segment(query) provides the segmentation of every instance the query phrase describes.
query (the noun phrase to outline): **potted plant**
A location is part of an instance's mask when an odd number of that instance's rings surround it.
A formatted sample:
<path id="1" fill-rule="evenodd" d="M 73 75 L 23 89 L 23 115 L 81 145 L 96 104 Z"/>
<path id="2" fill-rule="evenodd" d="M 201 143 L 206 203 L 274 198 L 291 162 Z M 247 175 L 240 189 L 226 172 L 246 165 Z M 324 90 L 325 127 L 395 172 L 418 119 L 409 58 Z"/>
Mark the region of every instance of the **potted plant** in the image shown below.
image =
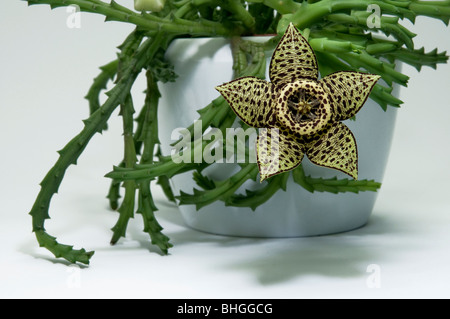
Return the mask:
<path id="1" fill-rule="evenodd" d="M 169 199 L 189 208 L 183 212 L 189 225 L 208 231 L 207 223 L 227 228 L 227 217 L 213 214 L 219 207 L 228 209 L 233 220 L 228 225 L 248 225 L 262 215 L 254 229 L 210 230 L 215 232 L 255 236 L 293 236 L 321 234 L 349 229 L 363 225 L 370 214 L 383 173 L 383 163 L 376 168 L 376 173 L 369 171 L 371 152 L 364 155 L 356 146 L 360 135 L 383 135 L 368 126 L 375 115 L 386 119 L 384 132 L 393 130 L 394 109 L 402 103 L 394 94 L 395 85 L 406 85 L 409 78 L 398 69 L 398 63 L 408 63 L 418 68 L 447 62 L 446 54 L 414 48 L 413 33 L 399 23 L 400 18 L 414 22 L 417 16 L 422 15 L 448 22 L 450 17 L 450 1 L 368 1 L 364 0 L 280 1 L 135 1 L 138 12 L 114 2 L 108 4 L 99 0 L 28 0 L 28 4 L 48 4 L 53 7 L 77 5 L 80 10 L 105 15 L 107 19 L 135 24 L 136 28 L 122 43 L 117 59 L 102 67 L 87 95 L 91 113 L 82 130 L 60 152 L 60 157 L 41 183 L 41 190 L 31 211 L 34 232 L 40 245 L 70 262 L 88 263 L 93 253 L 58 243 L 44 228 L 51 200 L 62 181 L 67 168 L 76 162 L 93 135 L 104 130 L 113 111 L 119 107 L 123 122 L 124 158 L 107 176 L 112 180 L 108 195 L 111 207 L 120 213 L 110 241 L 114 244 L 125 234 L 128 222 L 135 212 L 142 214 L 146 231 L 154 244 L 166 254 L 171 245 L 154 216 L 156 208 L 150 186 L 152 182 L 160 185 Z M 193 48 L 199 55 L 214 56 L 218 50 L 205 44 L 182 42 L 209 36 L 230 44 L 228 68 L 233 78 L 208 81 L 199 86 L 218 90 L 212 101 L 198 108 L 196 121 L 187 125 L 180 141 L 170 140 L 166 130 L 171 119 L 189 118 L 195 109 L 178 111 L 182 101 L 174 102 L 177 96 L 190 96 L 189 102 L 204 92 L 194 89 L 197 82 L 188 82 L 197 67 L 179 57 Z M 227 129 L 248 129 L 252 127 L 261 128 L 256 142 L 241 141 L 244 160 L 231 156 L 231 165 L 220 163 L 236 147 L 211 138 L 216 133 L 226 137 Z M 146 103 L 136 114 L 130 89 L 141 72 L 147 76 Z M 391 135 L 387 132 L 375 154 L 385 163 Z M 327 201 L 335 208 L 322 215 L 323 207 L 313 208 L 311 198 L 320 203 Z M 99 96 L 112 79 L 115 86 L 106 93 L 108 99 L 100 106 Z M 259 232 L 272 226 L 274 214 L 281 223 L 276 231 L 267 233 Z M 212 208 L 201 213 L 207 222 L 197 220 L 192 207 L 199 209 Z M 363 106 L 369 94 L 374 103 L 369 109 L 378 113 L 362 113 L 369 105 Z M 283 154 L 274 171 L 270 154 Z M 304 154 L 315 164 L 327 167 L 320 171 L 314 165 L 303 160 Z M 334 194 L 328 200 L 322 199 L 322 192 Z M 343 120 L 355 127 L 352 135 Z M 124 189 L 123 200 L 119 203 L 121 185 Z M 358 172 L 358 161 L 367 165 Z M 184 88 L 170 86 L 184 81 Z M 280 143 L 261 145 L 269 139 Z M 266 35 L 263 39 L 253 40 L 255 35 Z M 210 66 L 210 73 L 222 74 Z M 279 151 L 272 151 L 272 145 L 279 145 Z M 181 73 L 179 65 L 188 66 Z M 249 159 L 256 152 L 256 161 Z M 266 63 L 270 63 L 268 77 Z"/>

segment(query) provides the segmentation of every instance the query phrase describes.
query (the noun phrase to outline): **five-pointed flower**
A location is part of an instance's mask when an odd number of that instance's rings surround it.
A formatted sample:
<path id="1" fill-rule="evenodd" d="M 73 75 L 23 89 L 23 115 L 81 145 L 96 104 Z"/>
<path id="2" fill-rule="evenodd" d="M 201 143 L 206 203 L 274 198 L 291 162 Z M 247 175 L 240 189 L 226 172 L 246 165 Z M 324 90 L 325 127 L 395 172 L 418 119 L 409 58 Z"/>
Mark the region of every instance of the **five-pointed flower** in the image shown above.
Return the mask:
<path id="1" fill-rule="evenodd" d="M 249 126 L 266 129 L 261 130 L 257 140 L 257 161 L 262 181 L 274 175 L 294 169 L 300 165 L 305 154 L 314 164 L 339 170 L 357 179 L 358 171 L 358 156 L 355 138 L 349 128 L 342 121 L 353 117 L 362 107 L 380 76 L 371 74 L 344 71 L 331 74 L 318 80 L 319 71 L 316 57 L 310 45 L 293 24 L 290 24 L 273 54 L 269 69 L 270 82 L 254 77 L 243 77 L 216 87 L 240 119 Z"/>

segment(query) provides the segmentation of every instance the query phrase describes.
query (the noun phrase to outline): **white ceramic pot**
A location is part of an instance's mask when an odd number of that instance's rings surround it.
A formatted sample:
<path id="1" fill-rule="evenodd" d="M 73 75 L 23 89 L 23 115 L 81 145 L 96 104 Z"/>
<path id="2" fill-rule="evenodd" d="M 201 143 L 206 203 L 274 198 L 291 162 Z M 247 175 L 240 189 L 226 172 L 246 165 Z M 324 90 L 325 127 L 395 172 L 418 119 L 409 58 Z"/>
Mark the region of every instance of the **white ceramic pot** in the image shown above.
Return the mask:
<path id="1" fill-rule="evenodd" d="M 253 211 L 249 208 L 226 207 L 223 202 L 216 202 L 197 211 L 194 205 L 181 205 L 179 209 L 187 225 L 195 229 L 216 234 L 253 237 L 288 237 L 322 235 L 352 230 L 366 224 L 372 212 L 377 196 L 376 192 L 347 193 L 337 194 L 316 192 L 311 194 L 289 178 L 286 192 L 280 190 L 268 201 Z M 213 87 L 232 80 L 232 58 L 228 40 L 220 38 L 202 38 L 198 39 L 177 39 L 167 51 L 167 58 L 172 62 L 179 77 L 175 83 L 168 83 L 160 86 L 162 95 L 159 118 L 160 136 L 164 154 L 171 154 L 171 134 L 174 129 L 191 125 L 198 117 L 197 110 L 205 106 L 220 95 Z M 346 125 L 351 129 L 357 140 L 359 159 L 359 179 L 373 179 L 378 182 L 382 181 L 386 165 L 395 123 L 396 111 L 393 107 L 384 112 L 373 100 L 368 100 L 358 114 L 356 121 L 346 121 Z M 314 165 L 305 158 L 303 164 L 306 174 L 315 177 L 329 178 L 336 176 L 341 179 L 349 177 L 338 171 Z M 195 186 L 191 172 L 173 177 L 173 190 L 177 196 L 181 190 L 190 194 Z M 237 164 L 222 164 L 216 163 L 209 167 L 204 173 L 214 179 L 223 178 L 225 174 L 237 170 Z M 260 183 L 250 181 L 243 185 L 251 190 L 261 187 Z"/>

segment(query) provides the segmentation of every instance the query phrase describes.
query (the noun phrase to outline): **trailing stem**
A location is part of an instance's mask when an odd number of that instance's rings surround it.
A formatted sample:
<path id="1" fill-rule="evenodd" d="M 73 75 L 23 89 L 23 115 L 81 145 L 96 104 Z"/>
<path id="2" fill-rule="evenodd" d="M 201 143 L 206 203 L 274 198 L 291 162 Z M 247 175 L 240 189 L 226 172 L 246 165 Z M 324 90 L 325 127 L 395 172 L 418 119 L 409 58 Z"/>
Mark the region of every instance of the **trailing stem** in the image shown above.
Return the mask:
<path id="1" fill-rule="evenodd" d="M 50 218 L 49 213 L 49 208 L 52 197 L 56 194 L 68 167 L 73 164 L 76 164 L 77 160 L 82 153 L 92 137 L 103 129 L 112 113 L 120 104 L 125 102 L 127 96 L 137 76 L 142 68 L 147 65 L 149 61 L 154 55 L 160 44 L 152 41 L 150 39 L 145 41 L 130 61 L 124 68 L 123 75 L 114 88 L 107 93 L 108 98 L 105 103 L 86 120 L 84 122 L 85 125 L 81 132 L 70 141 L 59 153 L 60 157 L 41 183 L 41 189 L 33 206 L 30 212 L 32 218 L 33 230 L 41 247 L 45 247 L 57 257 L 61 257 L 73 263 L 77 262 L 88 264 L 94 252 L 87 252 L 83 249 L 79 250 L 75 250 L 70 246 L 64 245 L 57 242 L 55 238 L 46 233 L 44 226 L 45 220 Z"/>
<path id="2" fill-rule="evenodd" d="M 147 72 L 147 90 L 145 114 L 142 133 L 139 138 L 143 143 L 143 151 L 140 164 L 153 164 L 156 148 L 159 143 L 158 134 L 158 124 L 157 119 L 158 103 L 161 96 L 156 82 L 153 76 L 151 68 Z M 138 180 L 137 185 L 139 190 L 138 203 L 138 213 L 142 214 L 144 225 L 144 231 L 150 235 L 151 243 L 158 246 L 164 254 L 168 254 L 168 249 L 173 245 L 169 242 L 169 238 L 161 232 L 163 229 L 156 219 L 154 213 L 158 210 L 153 200 L 150 185 L 152 179 Z"/>

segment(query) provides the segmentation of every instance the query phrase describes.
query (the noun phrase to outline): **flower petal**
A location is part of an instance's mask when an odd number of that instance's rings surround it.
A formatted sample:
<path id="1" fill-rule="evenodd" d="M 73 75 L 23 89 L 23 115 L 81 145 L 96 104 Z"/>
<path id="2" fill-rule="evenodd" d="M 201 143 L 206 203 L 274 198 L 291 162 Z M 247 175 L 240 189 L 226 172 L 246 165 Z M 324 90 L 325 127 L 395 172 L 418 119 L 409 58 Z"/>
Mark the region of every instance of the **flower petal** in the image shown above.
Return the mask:
<path id="1" fill-rule="evenodd" d="M 334 120 L 339 121 L 345 120 L 351 118 L 359 111 L 366 101 L 375 84 L 381 77 L 377 75 L 354 72 L 348 72 L 344 71 L 334 73 L 322 78 L 319 82 L 330 97 L 333 116 Z"/>
<path id="2" fill-rule="evenodd" d="M 318 78 L 318 66 L 316 57 L 312 49 L 307 41 L 300 33 L 295 26 L 291 22 L 273 54 L 270 64 L 269 73 L 271 82 L 277 85 L 282 85 L 302 79 L 307 79 L 316 81 Z"/>
<path id="3" fill-rule="evenodd" d="M 257 161 L 261 177 L 260 178 L 261 182 L 274 175 L 288 171 L 298 166 L 301 162 L 304 156 L 304 145 L 302 145 L 301 141 L 288 131 L 276 128 L 274 129 L 261 129 L 257 139 Z"/>
<path id="4" fill-rule="evenodd" d="M 339 170 L 349 175 L 355 179 L 357 179 L 358 171 L 358 158 L 356 141 L 351 131 L 347 126 L 340 122 L 333 123 L 330 123 L 321 135 L 317 135 L 306 142 L 306 156 L 315 164 L 322 166 Z"/>
<path id="5" fill-rule="evenodd" d="M 254 77 L 243 77 L 224 84 L 217 87 L 216 88 L 227 101 L 232 109 L 243 122 L 252 127 L 272 127 L 275 123 L 275 115 L 273 107 L 273 102 L 275 94 L 273 89 L 274 85 L 261 79 Z"/>

